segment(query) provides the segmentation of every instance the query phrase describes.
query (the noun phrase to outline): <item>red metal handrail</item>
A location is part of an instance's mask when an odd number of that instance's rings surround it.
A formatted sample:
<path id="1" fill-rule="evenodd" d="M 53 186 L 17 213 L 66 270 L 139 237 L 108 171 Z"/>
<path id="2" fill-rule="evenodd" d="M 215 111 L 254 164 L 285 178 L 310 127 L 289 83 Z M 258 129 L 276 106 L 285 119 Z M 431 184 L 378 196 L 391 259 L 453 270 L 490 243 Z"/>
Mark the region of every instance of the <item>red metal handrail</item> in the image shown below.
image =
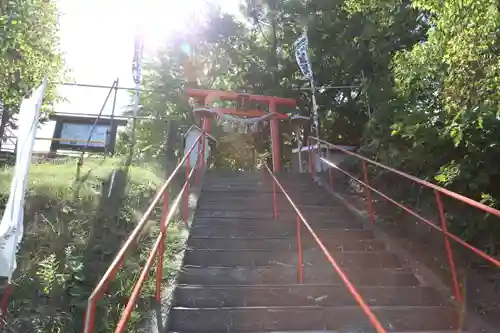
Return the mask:
<path id="1" fill-rule="evenodd" d="M 368 318 L 371 323 L 378 333 L 385 333 L 387 332 L 381 323 L 364 300 L 335 259 L 333 257 L 319 237 L 314 231 L 294 202 L 286 192 L 281 184 L 266 164 L 263 165 L 271 176 L 273 180 L 274 206 L 274 214 L 276 219 L 277 206 L 276 193 L 276 186 L 281 190 L 297 214 L 297 228 L 298 262 L 298 278 L 300 283 L 302 283 L 303 276 L 302 249 L 302 244 L 300 228 L 300 221 L 305 226 L 312 236 L 345 285 Z"/>
<path id="2" fill-rule="evenodd" d="M 203 146 L 201 150 L 202 160 L 200 160 L 200 149 L 198 149 L 195 167 L 186 173 L 186 180 L 180 192 L 177 196 L 167 214 L 168 202 L 168 187 L 177 173 L 185 162 L 188 171 L 190 167 L 190 155 L 194 148 L 201 143 L 207 142 L 205 138 L 206 134 L 202 133 L 195 141 L 178 164 L 170 176 L 160 188 L 149 206 L 142 217 L 121 248 L 111 264 L 95 288 L 88 300 L 83 327 L 83 333 L 94 333 L 96 305 L 105 292 L 109 283 L 115 276 L 118 270 L 121 266 L 126 253 L 136 242 L 139 235 L 149 219 L 156 206 L 163 197 L 163 208 L 161 222 L 161 230 L 152 248 L 145 265 L 142 270 L 138 280 L 135 285 L 131 296 L 125 308 L 114 333 L 125 332 L 127 323 L 139 296 L 142 286 L 147 276 L 156 256 L 157 258 L 156 283 L 156 299 L 159 300 L 161 289 L 161 283 L 163 276 L 163 259 L 164 245 L 166 237 L 167 228 L 182 198 L 186 201 L 183 203 L 187 206 L 187 196 L 182 193 L 187 193 L 193 173 L 197 173 L 198 169 L 205 167 L 205 143 Z M 184 209 L 184 219 L 187 220 L 187 213 Z"/>
<path id="3" fill-rule="evenodd" d="M 472 199 L 429 182 L 413 176 L 380 163 L 375 161 L 356 153 L 349 151 L 338 146 L 323 140 L 319 139 L 315 137 L 310 137 L 311 139 L 327 145 L 333 148 L 349 155 L 354 156 L 364 161 L 379 167 L 397 174 L 403 177 L 430 188 L 455 199 L 461 201 L 486 212 L 496 216 L 500 218 L 500 210 L 493 208 L 476 201 Z"/>
<path id="4" fill-rule="evenodd" d="M 443 233 L 445 242 L 445 247 L 450 267 L 454 293 L 457 301 L 462 302 L 463 298 L 461 294 L 457 275 L 455 262 L 449 239 L 451 239 L 470 250 L 479 256 L 497 267 L 500 267 L 500 261 L 496 259 L 451 233 L 447 230 L 446 219 L 443 206 L 441 199 L 441 194 L 448 196 L 493 215 L 500 217 L 500 210 L 488 206 L 469 198 L 403 172 L 374 161 L 359 154 L 347 150 L 315 137 L 310 137 L 311 140 L 315 140 L 339 151 L 362 160 L 363 165 L 364 181 L 362 181 L 350 173 L 340 168 L 332 162 L 325 158 L 320 156 L 320 160 L 331 167 L 341 172 L 366 188 L 367 194 L 367 198 L 371 220 L 374 223 L 374 213 L 370 194 L 372 191 L 410 214 L 433 228 Z M 411 209 L 391 198 L 385 194 L 377 190 L 368 184 L 368 175 L 366 162 L 394 173 L 419 184 L 434 190 L 441 226 L 440 227 L 431 221 L 423 217 Z"/>

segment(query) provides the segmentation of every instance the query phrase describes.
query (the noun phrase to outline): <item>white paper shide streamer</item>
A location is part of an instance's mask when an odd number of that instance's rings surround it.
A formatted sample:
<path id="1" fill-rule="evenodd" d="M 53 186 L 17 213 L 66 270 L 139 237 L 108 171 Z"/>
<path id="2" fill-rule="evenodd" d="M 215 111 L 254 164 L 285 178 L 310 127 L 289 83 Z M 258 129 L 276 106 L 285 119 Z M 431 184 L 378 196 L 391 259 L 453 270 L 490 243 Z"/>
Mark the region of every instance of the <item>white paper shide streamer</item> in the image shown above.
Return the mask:
<path id="1" fill-rule="evenodd" d="M 256 133 L 262 130 L 267 126 L 269 119 L 273 117 L 273 114 L 269 114 L 259 117 L 247 118 L 239 117 L 227 114 L 222 113 L 213 108 L 196 108 L 192 111 L 197 112 L 202 111 L 206 112 L 210 112 L 216 115 L 218 122 L 221 126 L 224 132 L 229 133 L 236 133 L 245 134 Z"/>
<path id="2" fill-rule="evenodd" d="M 230 132 L 243 134 L 256 133 L 260 131 L 267 125 L 267 121 L 273 116 L 271 115 L 266 115 L 261 117 L 251 118 L 243 118 L 230 115 L 226 114 L 221 114 L 223 115 L 218 115 L 218 120 L 221 125 L 224 132 L 230 133 Z"/>
<path id="3" fill-rule="evenodd" d="M 16 162 L 12 181 L 10 194 L 0 225 L 0 276 L 8 278 L 10 280 L 16 267 L 16 253 L 23 235 L 23 214 L 26 190 L 29 171 L 37 127 L 44 94 L 46 87 L 46 79 L 44 79 L 40 87 L 35 90 L 31 97 L 23 99 L 21 105 L 18 119 L 20 119 L 19 124 L 16 155 Z"/>

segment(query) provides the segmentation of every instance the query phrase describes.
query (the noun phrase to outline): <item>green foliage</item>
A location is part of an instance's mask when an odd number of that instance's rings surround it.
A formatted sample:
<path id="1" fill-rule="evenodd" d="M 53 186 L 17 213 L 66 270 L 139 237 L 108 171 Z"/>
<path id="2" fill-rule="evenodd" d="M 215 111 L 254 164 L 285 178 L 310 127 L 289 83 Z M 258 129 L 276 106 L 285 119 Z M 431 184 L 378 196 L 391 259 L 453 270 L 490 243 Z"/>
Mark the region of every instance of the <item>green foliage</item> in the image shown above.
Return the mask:
<path id="1" fill-rule="evenodd" d="M 442 185 L 473 198 L 492 205 L 500 195 L 497 184 L 500 178 L 497 166 L 499 156 L 498 139 L 500 132 L 498 118 L 500 110 L 498 93 L 500 68 L 498 60 L 500 15 L 497 2 L 488 0 L 474 1 L 446 1 L 421 0 L 412 2 L 412 7 L 429 27 L 425 40 L 395 54 L 393 58 L 394 96 L 387 108 L 380 110 L 370 125 L 366 134 L 365 149 L 383 162 L 400 168 L 422 178 L 433 179 Z M 461 220 L 450 214 L 451 228 L 469 241 L 484 247 L 493 252 L 498 251 L 499 243 L 489 238 L 492 233 L 498 235 L 500 230 L 489 218 L 483 219 L 479 214 L 464 210 L 457 203 L 449 202 Z M 370 6 L 359 9 L 369 14 L 369 10 L 381 10 L 385 5 L 369 1 Z"/>
<path id="2" fill-rule="evenodd" d="M 255 32 L 250 31 L 242 24 L 229 15 L 221 13 L 215 6 L 208 8 L 206 18 L 202 21 L 192 22 L 189 28 L 173 42 L 166 45 L 158 52 L 153 60 L 146 63 L 143 84 L 148 91 L 141 95 L 141 116 L 151 117 L 151 120 L 145 120 L 138 123 L 136 133 L 135 160 L 155 159 L 167 164 L 174 165 L 181 154 L 182 148 L 182 135 L 193 122 L 199 124 L 199 120 L 194 119 L 189 101 L 185 92 L 186 87 L 195 86 L 207 89 L 234 90 L 249 90 L 258 93 L 266 92 L 261 87 L 264 81 L 271 81 L 271 76 L 266 67 L 266 60 L 271 52 L 257 40 Z M 130 129 L 121 135 L 118 144 L 119 153 L 125 154 L 131 140 Z M 184 42 L 189 42 L 194 55 L 190 62 L 180 46 Z M 191 72 L 195 73 L 198 82 L 187 79 Z M 255 53 L 264 55 L 255 57 Z"/>
<path id="3" fill-rule="evenodd" d="M 489 176 L 479 176 L 478 172 L 497 174 L 492 163 L 499 152 L 497 146 L 498 131 L 497 118 L 499 113 L 498 84 L 499 67 L 496 55 L 499 51 L 497 34 L 500 14 L 494 1 L 450 1 L 444 6 L 438 6 L 432 1 L 414 1 L 414 6 L 419 9 L 429 11 L 428 19 L 433 28 L 429 30 L 427 42 L 416 45 L 412 50 L 399 53 L 394 60 L 394 70 L 396 81 L 396 87 L 401 104 L 399 110 L 392 112 L 395 122 L 393 133 L 412 146 L 428 144 L 423 154 L 433 155 L 436 147 L 446 147 L 446 153 L 436 156 L 436 168 L 453 160 L 460 161 L 455 167 L 461 171 L 453 183 L 457 184 L 459 190 L 469 192 L 470 188 L 464 185 L 470 182 L 484 189 L 490 184 Z M 437 170 L 426 169 L 432 173 Z"/>
<path id="4" fill-rule="evenodd" d="M 317 91 L 322 137 L 330 141 L 359 145 L 361 152 L 378 160 L 476 199 L 492 205 L 500 198 L 498 169 L 500 126 L 499 89 L 500 65 L 498 61 L 500 16 L 497 2 L 492 0 L 439 1 L 431 0 L 400 1 L 350 0 L 268 0 L 264 1 L 248 1 L 244 11 L 249 22 L 240 22 L 213 9 L 209 11 L 204 21 L 195 23 L 180 39 L 190 41 L 195 55 L 195 66 L 198 70 L 198 87 L 215 89 L 245 91 L 257 94 L 274 95 L 296 98 L 303 114 L 310 114 L 310 94 L 292 89 L 293 85 L 304 86 L 309 85 L 299 72 L 294 57 L 293 43 L 306 26 L 308 31 L 310 56 L 317 86 L 360 86 L 347 89 L 336 88 Z M 153 116 L 156 120 L 142 123 L 138 131 L 140 153 L 151 158 L 174 161 L 179 157 L 181 149 L 180 132 L 197 120 L 191 118 L 191 110 L 184 92 L 189 83 L 186 77 L 186 57 L 175 42 L 165 46 L 148 68 L 144 85 L 155 92 L 144 95 L 144 114 Z M 264 155 L 269 149 L 268 131 L 247 139 L 228 136 L 215 129 L 221 144 L 214 157 L 215 165 L 236 168 L 246 168 L 250 166 L 249 151 Z M 489 230 L 494 234 L 500 231 L 481 216 L 469 215 L 465 221 L 454 223 L 454 216 L 450 214 L 453 231 L 478 244 L 485 244 L 483 230 Z M 283 125 L 283 161 L 290 161 L 290 147 L 296 145 L 292 130 Z M 260 12 L 268 14 L 256 21 L 252 11 L 256 4 Z M 488 240 L 486 246 L 494 251 L 498 242 Z M 460 207 L 452 204 L 458 216 L 465 216 Z M 167 117 L 176 117 L 177 123 L 166 125 Z"/>
<path id="5" fill-rule="evenodd" d="M 6 332 L 81 332 L 84 309 L 88 298 L 137 221 L 142 215 L 142 211 L 149 203 L 162 181 L 154 165 L 131 165 L 128 171 L 128 180 L 122 202 L 117 206 L 116 201 L 107 199 L 106 182 L 111 172 L 120 168 L 122 164 L 119 159 L 86 158 L 81 175 L 88 175 L 83 185 L 76 181 L 76 160 L 71 159 L 32 165 L 29 180 L 29 190 L 25 215 L 25 232 L 18 257 L 18 267 L 14 281 L 14 291 L 6 320 Z M 158 234 L 159 211 L 152 216 L 147 228 L 141 233 L 137 248 L 132 249 L 105 294 L 97 309 L 96 332 L 109 332 L 113 331 L 152 246 Z M 178 268 L 171 263 L 182 250 L 183 237 L 177 224 L 173 223 L 170 229 L 166 247 L 165 264 L 169 262 L 165 281 L 171 281 Z M 144 322 L 144 315 L 150 307 L 150 301 L 154 292 L 154 277 L 145 282 L 136 310 L 129 325 L 128 332 L 139 332 Z M 1 200 L 6 202 L 12 174 L 12 168 L 5 168 L 0 173 L 0 183 L 2 187 Z"/>
<path id="6" fill-rule="evenodd" d="M 24 95 L 41 84 L 43 78 L 46 74 L 49 82 L 57 82 L 63 74 L 63 63 L 62 54 L 59 48 L 58 25 L 58 14 L 55 2 L 43 0 L 22 1 L 18 0 L 0 1 L 0 69 L 0 109 L 2 113 L 0 128 L 0 136 L 4 135 L 4 129 L 17 126 L 15 116 L 18 112 L 20 103 Z M 57 99 L 55 86 L 50 84 L 46 92 L 42 112 L 50 112 L 54 103 Z"/>
<path id="7" fill-rule="evenodd" d="M 215 155 L 213 163 L 216 168 L 226 168 L 236 170 L 252 170 L 255 168 L 256 158 L 256 154 L 252 136 L 233 133 L 231 133 L 222 137 L 217 146 L 218 153 Z"/>

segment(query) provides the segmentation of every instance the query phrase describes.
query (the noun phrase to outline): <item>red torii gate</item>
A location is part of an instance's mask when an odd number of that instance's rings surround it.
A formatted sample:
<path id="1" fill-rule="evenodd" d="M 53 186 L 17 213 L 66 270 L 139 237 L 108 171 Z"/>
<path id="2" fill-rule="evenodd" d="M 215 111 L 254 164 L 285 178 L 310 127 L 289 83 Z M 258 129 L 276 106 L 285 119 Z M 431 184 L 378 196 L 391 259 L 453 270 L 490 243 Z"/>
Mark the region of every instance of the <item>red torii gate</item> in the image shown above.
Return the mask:
<path id="1" fill-rule="evenodd" d="M 273 172 L 279 172 L 281 167 L 280 162 L 280 136 L 278 122 L 282 119 L 288 119 L 287 115 L 278 113 L 277 106 L 282 105 L 296 107 L 296 100 L 291 98 L 286 98 L 269 96 L 255 95 L 251 95 L 243 93 L 187 88 L 187 95 L 193 98 L 203 100 L 205 107 L 210 108 L 215 100 L 227 100 L 236 101 L 243 96 L 250 102 L 260 102 L 269 105 L 269 113 L 274 114 L 270 121 L 270 128 L 272 144 Z M 218 110 L 224 113 L 239 116 L 259 117 L 268 114 L 261 110 L 239 110 L 232 108 L 219 108 Z M 210 134 L 212 125 L 211 115 L 206 114 L 203 118 L 203 130 Z"/>

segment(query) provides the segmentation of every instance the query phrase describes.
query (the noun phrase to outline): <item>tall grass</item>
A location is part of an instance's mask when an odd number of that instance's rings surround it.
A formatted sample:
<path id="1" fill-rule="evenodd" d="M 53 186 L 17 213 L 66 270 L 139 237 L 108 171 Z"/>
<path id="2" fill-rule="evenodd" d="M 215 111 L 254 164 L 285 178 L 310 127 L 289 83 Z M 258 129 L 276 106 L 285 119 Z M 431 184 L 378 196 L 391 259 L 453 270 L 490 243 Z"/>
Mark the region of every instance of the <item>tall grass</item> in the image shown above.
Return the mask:
<path id="1" fill-rule="evenodd" d="M 40 163 L 32 165 L 29 177 L 29 188 L 25 212 L 25 232 L 17 260 L 18 266 L 14 281 L 14 293 L 10 303 L 5 326 L 7 332 L 38 332 L 42 333 L 81 332 L 84 311 L 88 297 L 139 218 L 163 180 L 155 166 L 130 166 L 127 172 L 127 183 L 120 195 L 109 190 L 109 178 L 113 171 L 122 168 L 120 159 L 87 158 L 77 177 L 76 159 L 71 159 Z M 158 234 L 159 210 L 157 210 L 140 236 L 137 247 L 127 254 L 127 258 L 99 304 L 96 332 L 112 332 L 154 241 Z M 142 316 L 138 314 L 148 310 L 154 289 L 154 281 L 151 277 L 144 286 L 136 313 L 132 317 L 128 332 L 138 332 Z M 165 261 L 170 263 L 182 250 L 182 236 L 178 224 L 172 224 L 167 241 Z M 8 198 L 13 168 L 7 167 L 0 171 L 0 200 L 4 205 Z M 175 266 L 164 264 L 171 270 L 175 270 Z M 167 276 L 172 277 L 176 273 L 172 271 Z M 120 187 L 115 182 L 112 189 Z"/>

